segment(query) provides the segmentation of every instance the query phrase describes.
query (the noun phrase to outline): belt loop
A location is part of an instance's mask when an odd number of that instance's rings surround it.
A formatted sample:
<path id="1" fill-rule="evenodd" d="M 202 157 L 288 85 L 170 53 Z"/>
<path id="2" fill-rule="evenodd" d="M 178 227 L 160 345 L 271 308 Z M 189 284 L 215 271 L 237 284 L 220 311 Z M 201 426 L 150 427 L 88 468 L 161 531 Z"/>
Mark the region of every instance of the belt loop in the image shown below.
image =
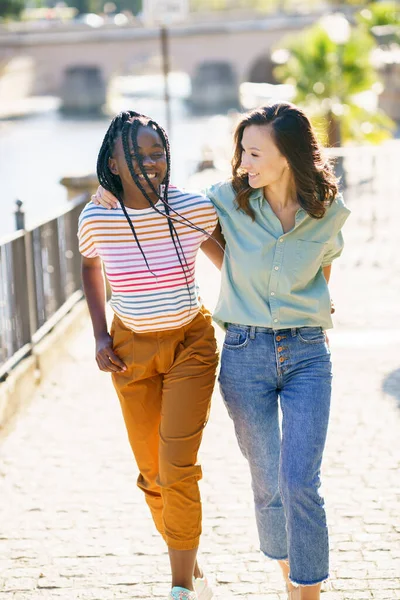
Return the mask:
<path id="1" fill-rule="evenodd" d="M 249 335 L 250 339 L 253 340 L 255 339 L 256 335 L 256 327 L 254 326 L 250 326 Z"/>
<path id="2" fill-rule="evenodd" d="M 292 337 L 296 337 L 297 333 L 297 328 L 291 328 L 291 333 Z"/>

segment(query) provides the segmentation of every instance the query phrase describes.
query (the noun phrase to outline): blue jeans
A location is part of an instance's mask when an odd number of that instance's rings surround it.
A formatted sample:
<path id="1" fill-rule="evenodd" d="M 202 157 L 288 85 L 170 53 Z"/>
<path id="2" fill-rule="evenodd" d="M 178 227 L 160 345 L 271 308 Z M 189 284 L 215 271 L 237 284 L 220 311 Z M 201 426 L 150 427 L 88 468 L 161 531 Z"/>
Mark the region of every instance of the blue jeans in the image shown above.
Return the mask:
<path id="1" fill-rule="evenodd" d="M 328 426 L 332 380 L 330 353 L 323 331 L 320 327 L 305 327 L 281 330 L 259 327 L 229 324 L 222 353 L 219 381 L 223 398 L 234 424 L 239 446 L 250 467 L 261 551 L 270 558 L 289 561 L 291 582 L 301 585 L 311 585 L 325 580 L 329 575 L 329 552 L 328 533 L 323 499 L 319 493 L 321 464 Z M 279 397 L 282 414 L 282 433 L 279 426 L 278 410 Z"/>

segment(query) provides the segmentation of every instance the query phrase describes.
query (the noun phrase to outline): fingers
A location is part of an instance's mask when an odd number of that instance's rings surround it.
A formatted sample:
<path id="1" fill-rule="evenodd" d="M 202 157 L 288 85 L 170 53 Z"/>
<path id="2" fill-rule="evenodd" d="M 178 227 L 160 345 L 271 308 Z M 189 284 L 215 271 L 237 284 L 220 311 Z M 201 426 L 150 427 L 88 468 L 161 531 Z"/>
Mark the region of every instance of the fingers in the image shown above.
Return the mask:
<path id="1" fill-rule="evenodd" d="M 97 189 L 95 194 L 91 195 L 91 200 L 96 206 L 100 205 L 108 209 L 115 208 L 118 206 L 118 202 L 114 195 L 109 192 L 104 188 L 100 185 Z"/>
<path id="2" fill-rule="evenodd" d="M 97 192 L 91 196 L 91 200 L 94 204 L 98 206 L 99 205 L 103 206 L 104 208 L 111 209 L 117 208 L 118 202 L 116 198 L 112 195 L 109 195 L 109 192 L 104 191 L 102 196 Z"/>
<path id="3" fill-rule="evenodd" d="M 104 188 L 100 185 L 99 185 L 95 193 L 96 194 L 91 195 L 91 200 L 95 205 L 99 205 L 102 194 L 104 190 Z"/>
<path id="4" fill-rule="evenodd" d="M 127 367 L 119 357 L 110 349 L 110 348 L 106 348 L 97 353 L 96 361 L 100 370 L 104 372 L 121 372 L 126 371 Z"/>
<path id="5" fill-rule="evenodd" d="M 110 351 L 109 355 L 109 359 L 112 364 L 112 365 L 117 367 L 119 371 L 126 371 L 127 368 L 124 362 L 112 351 Z"/>
<path id="6" fill-rule="evenodd" d="M 109 191 L 102 188 L 103 190 L 103 195 L 102 193 L 103 200 L 106 204 L 107 203 L 109 208 L 117 208 L 118 206 L 118 201 L 116 197 L 110 192 Z"/>

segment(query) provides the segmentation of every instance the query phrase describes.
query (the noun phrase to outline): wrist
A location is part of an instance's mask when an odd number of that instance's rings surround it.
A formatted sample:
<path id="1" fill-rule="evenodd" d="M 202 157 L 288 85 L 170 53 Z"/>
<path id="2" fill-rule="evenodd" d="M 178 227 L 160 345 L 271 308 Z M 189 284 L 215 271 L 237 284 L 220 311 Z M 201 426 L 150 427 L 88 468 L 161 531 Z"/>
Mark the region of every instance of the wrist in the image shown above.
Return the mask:
<path id="1" fill-rule="evenodd" d="M 107 330 L 103 330 L 99 332 L 94 332 L 94 337 L 96 342 L 104 340 L 106 337 L 110 337 L 108 332 Z"/>

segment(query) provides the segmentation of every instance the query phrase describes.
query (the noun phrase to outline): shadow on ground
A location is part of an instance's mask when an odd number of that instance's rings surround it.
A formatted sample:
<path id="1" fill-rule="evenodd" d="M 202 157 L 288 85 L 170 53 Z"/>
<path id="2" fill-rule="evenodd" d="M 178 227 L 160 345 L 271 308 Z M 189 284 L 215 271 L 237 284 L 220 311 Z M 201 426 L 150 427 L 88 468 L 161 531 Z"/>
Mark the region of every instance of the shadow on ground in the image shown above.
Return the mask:
<path id="1" fill-rule="evenodd" d="M 382 384 L 382 388 L 385 393 L 390 395 L 397 399 L 400 408 L 400 368 L 387 375 Z"/>

